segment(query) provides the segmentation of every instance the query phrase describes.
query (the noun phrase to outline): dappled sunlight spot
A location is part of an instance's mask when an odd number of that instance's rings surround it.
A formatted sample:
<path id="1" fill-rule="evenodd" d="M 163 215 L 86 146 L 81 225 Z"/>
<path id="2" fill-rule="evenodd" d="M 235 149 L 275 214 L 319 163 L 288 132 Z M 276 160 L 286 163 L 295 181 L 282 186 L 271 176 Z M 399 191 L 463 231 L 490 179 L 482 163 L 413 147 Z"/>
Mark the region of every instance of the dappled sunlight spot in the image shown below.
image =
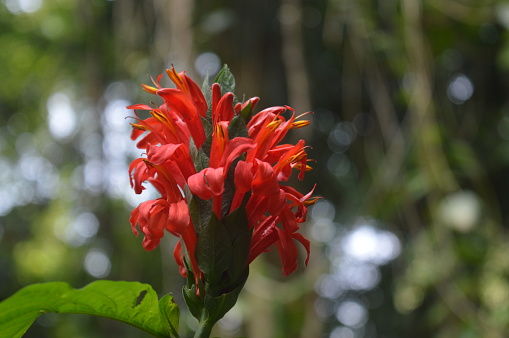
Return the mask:
<path id="1" fill-rule="evenodd" d="M 330 317 L 334 316 L 335 312 L 336 303 L 333 301 L 329 299 L 323 298 L 317 298 L 314 303 L 314 309 L 317 316 L 324 321 L 329 319 Z"/>
<path id="2" fill-rule="evenodd" d="M 160 194 L 157 190 L 156 188 L 151 185 L 148 184 L 144 186 L 147 188 L 143 191 L 143 197 L 142 194 L 135 194 L 133 190 L 129 187 L 131 186 L 126 186 L 125 191 L 124 189 L 125 194 L 124 196 L 126 201 L 130 207 L 136 207 L 141 203 L 147 200 L 157 198 Z"/>
<path id="3" fill-rule="evenodd" d="M 36 152 L 34 144 L 34 136 L 32 133 L 28 132 L 24 132 L 16 137 L 15 144 L 16 151 L 21 155 L 21 154 L 26 155 L 34 155 Z"/>
<path id="4" fill-rule="evenodd" d="M 326 219 L 332 221 L 335 217 L 336 212 L 335 210 L 335 206 L 330 202 L 324 199 L 320 200 L 314 205 L 310 208 L 310 216 L 314 219 L 316 220 L 321 219 Z"/>
<path id="5" fill-rule="evenodd" d="M 207 76 L 205 75 L 213 76 L 218 73 L 221 67 L 221 61 L 218 55 L 214 53 L 210 52 L 206 52 L 199 55 L 196 59 L 194 65 L 198 73 L 202 76 Z"/>
<path id="6" fill-rule="evenodd" d="M 9 161 L 5 159 L 0 157 L 0 183 L 6 183 L 6 181 L 8 181 L 12 174 L 12 167 Z"/>
<path id="7" fill-rule="evenodd" d="M 462 104 L 468 100 L 473 95 L 474 91 L 474 87 L 472 82 L 467 76 L 463 74 L 459 74 L 451 79 L 447 88 L 447 96 L 450 101 L 455 104 Z"/>
<path id="8" fill-rule="evenodd" d="M 348 122 L 339 122 L 332 128 L 329 134 L 328 140 L 328 144 L 331 151 L 335 153 L 342 153 L 346 151 L 355 140 L 357 135 L 356 129 L 352 123 Z"/>
<path id="9" fill-rule="evenodd" d="M 327 162 L 327 168 L 331 174 L 337 177 L 342 177 L 348 174 L 352 168 L 352 164 L 350 160 L 347 155 L 340 153 L 335 153 L 330 156 Z"/>
<path id="10" fill-rule="evenodd" d="M 108 195 L 114 198 L 126 198 L 127 194 L 131 194 L 132 190 L 129 184 L 129 178 L 127 174 L 127 164 L 115 162 L 108 162 L 106 168 L 106 177 L 107 191 Z"/>
<path id="11" fill-rule="evenodd" d="M 324 218 L 320 218 L 312 221 L 309 226 L 310 230 L 309 231 L 314 240 L 322 243 L 326 243 L 332 238 L 336 235 L 336 229 L 340 226 L 336 223 L 335 223 L 328 219 Z"/>
<path id="12" fill-rule="evenodd" d="M 505 140 L 509 140 L 509 116 L 503 116 L 497 125 L 497 130 L 500 136 Z"/>
<path id="13" fill-rule="evenodd" d="M 424 297 L 424 292 L 421 287 L 413 286 L 400 287 L 395 289 L 394 302 L 395 308 L 401 313 L 408 313 L 412 311 L 418 307 L 421 303 Z"/>
<path id="14" fill-rule="evenodd" d="M 300 14 L 300 9 L 296 6 L 292 4 L 282 4 L 279 9 L 278 14 L 278 18 L 281 23 L 285 25 L 291 25 L 296 23 L 300 18 L 301 12 Z"/>
<path id="15" fill-rule="evenodd" d="M 385 264 L 397 257 L 401 251 L 401 246 L 397 237 L 390 232 L 377 229 L 370 225 L 366 224 L 358 227 L 343 238 L 342 247 L 346 254 L 362 262 L 367 262 L 379 265 Z"/>
<path id="16" fill-rule="evenodd" d="M 71 105 L 71 101 L 67 94 L 60 92 L 56 92 L 50 96 L 47 102 L 48 118 L 48 126 L 51 133 L 56 139 L 66 139 L 73 135 L 77 128 L 77 122 L 76 113 Z"/>
<path id="17" fill-rule="evenodd" d="M 440 201 L 438 208 L 438 215 L 441 222 L 446 225 L 460 232 L 466 233 L 471 231 L 476 225 L 480 217 L 481 209 L 480 201 L 475 193 L 468 191 L 459 191 L 448 195 Z"/>
<path id="18" fill-rule="evenodd" d="M 8 214 L 12 209 L 15 205 L 8 191 L 5 189 L 0 188 L 0 216 L 4 216 Z"/>
<path id="19" fill-rule="evenodd" d="M 128 89 L 124 83 L 120 82 L 116 82 L 109 85 L 107 91 L 117 99 L 110 100 L 106 106 L 102 115 L 102 127 L 103 132 L 102 149 L 105 160 L 103 164 L 104 178 L 105 187 L 109 196 L 116 198 L 125 198 L 130 192 L 129 186 L 128 165 L 128 156 L 140 156 L 139 151 L 135 146 L 125 135 L 130 133 L 131 126 L 125 117 L 129 115 L 129 111 L 125 107 L 129 105 L 128 101 L 119 98 L 128 94 Z"/>
<path id="20" fill-rule="evenodd" d="M 72 246 L 77 247 L 86 244 L 91 238 L 95 236 L 99 228 L 99 222 L 96 216 L 92 213 L 88 212 L 85 212 L 78 215 L 66 228 L 64 238 L 65 241 Z"/>
<path id="21" fill-rule="evenodd" d="M 106 89 L 103 96 L 105 100 L 109 102 L 122 101 L 127 99 L 132 96 L 132 88 L 133 84 L 137 89 L 137 86 L 131 81 L 114 81 L 109 84 Z M 121 124 L 121 121 L 112 121 L 112 123 L 117 124 Z M 124 110 L 126 110 L 126 106 L 124 106 Z"/>
<path id="22" fill-rule="evenodd" d="M 317 294 L 324 298 L 331 299 L 336 299 L 340 297 L 345 291 L 341 284 L 340 277 L 336 275 L 326 274 L 319 277 L 315 284 L 315 290 Z"/>
<path id="23" fill-rule="evenodd" d="M 481 290 L 482 290 L 481 295 L 483 302 L 488 307 L 492 309 L 507 308 L 509 305 L 509 284 L 505 277 L 496 276 L 490 275 L 490 278 L 485 277 L 483 278 Z"/>
<path id="24" fill-rule="evenodd" d="M 503 25 L 506 29 L 509 29 L 509 3 L 505 2 L 501 2 L 501 3 L 496 4 L 496 9 L 494 12 L 497 18 L 499 23 Z"/>
<path id="25" fill-rule="evenodd" d="M 116 99 L 110 101 L 106 106 L 103 112 L 102 116 L 102 120 L 104 128 L 110 130 L 117 132 L 123 132 L 125 137 L 125 133 L 129 133 L 131 129 L 130 123 L 127 123 L 125 118 L 129 112 L 126 108 L 130 103 L 130 102 L 124 99 Z M 128 90 L 121 84 L 114 83 L 117 85 L 113 87 L 120 95 Z"/>
<path id="26" fill-rule="evenodd" d="M 12 202 L 14 206 L 22 206 L 33 202 L 37 202 L 42 197 L 37 184 L 35 185 L 31 182 L 21 180 L 17 180 L 11 183 L 7 189 L 9 192 L 9 198 L 14 202 Z"/>
<path id="27" fill-rule="evenodd" d="M 360 217 L 354 222 L 351 230 L 331 221 L 335 216 L 335 207 L 327 201 L 321 201 L 310 211 L 311 227 L 326 227 L 317 224 L 328 222 L 334 226 L 335 232 L 326 242 L 325 253 L 330 262 L 330 272 L 320 276 L 314 286 L 315 291 L 323 300 L 327 300 L 335 304 L 334 313 L 330 315 L 329 303 L 315 303 L 315 310 L 319 318 L 327 319 L 335 315 L 336 319 L 343 324 L 345 329 L 351 328 L 356 335 L 367 328 L 368 316 L 367 305 L 373 308 L 380 306 L 384 296 L 382 291 L 377 288 L 382 279 L 380 266 L 387 264 L 401 254 L 401 245 L 399 240 L 392 232 L 378 229 L 379 221 L 368 217 Z M 351 297 L 372 290 L 379 291 L 371 301 L 367 296 L 365 304 Z"/>
<path id="28" fill-rule="evenodd" d="M 230 27 L 234 22 L 236 18 L 235 16 L 235 12 L 230 9 L 226 8 L 221 8 L 204 15 L 204 17 L 201 23 L 201 27 L 203 31 L 209 34 L 217 34 L 222 32 Z"/>
<path id="29" fill-rule="evenodd" d="M 329 336 L 331 338 L 354 338 L 356 337 L 355 333 L 351 328 L 344 326 L 336 326 L 331 332 Z"/>
<path id="30" fill-rule="evenodd" d="M 109 273 L 111 269 L 111 262 L 108 256 L 104 251 L 97 249 L 91 249 L 87 254 L 84 261 L 84 267 L 87 272 L 92 276 L 96 278 L 105 278 Z"/>
<path id="31" fill-rule="evenodd" d="M 339 282 L 345 289 L 354 290 L 371 290 L 377 286 L 381 279 L 381 274 L 377 265 L 358 261 L 347 256 L 345 257 L 338 257 L 332 262 L 331 271 L 337 278 Z"/>
<path id="32" fill-rule="evenodd" d="M 4 0 L 4 2 L 7 8 L 12 14 L 33 13 L 37 11 L 42 7 L 43 1 L 41 0 Z"/>
<path id="33" fill-rule="evenodd" d="M 336 313 L 336 317 L 338 321 L 347 326 L 355 328 L 361 327 L 366 324 L 368 319 L 368 315 L 366 307 L 357 300 L 347 300 L 340 303 L 337 309 Z"/>
<path id="34" fill-rule="evenodd" d="M 104 169 L 103 162 L 100 160 L 95 159 L 87 161 L 83 167 L 83 178 L 84 188 L 91 193 L 96 194 L 100 194 L 103 190 L 104 174 L 103 167 Z"/>
<path id="35" fill-rule="evenodd" d="M 81 136 L 79 141 L 77 145 L 78 148 L 85 158 L 100 158 L 102 155 L 102 137 L 99 133 L 94 132 L 90 133 Z"/>
<path id="36" fill-rule="evenodd" d="M 56 275 L 62 267 L 65 259 L 66 259 L 66 247 L 60 242 L 53 240 L 46 240 L 42 241 L 32 241 L 20 242 L 15 245 L 13 252 L 13 256 L 21 276 L 29 278 L 49 278 Z"/>
<path id="37" fill-rule="evenodd" d="M 59 180 L 58 172 L 51 162 L 44 157 L 33 155 L 21 155 L 17 168 L 25 180 L 36 183 L 35 190 L 38 198 L 49 198 L 53 197 L 57 188 Z"/>
<path id="38" fill-rule="evenodd" d="M 60 15 L 55 14 L 49 15 L 45 17 L 41 23 L 41 31 L 43 35 L 49 38 L 54 39 L 61 37 L 64 32 L 65 27 L 65 23 L 63 18 Z"/>

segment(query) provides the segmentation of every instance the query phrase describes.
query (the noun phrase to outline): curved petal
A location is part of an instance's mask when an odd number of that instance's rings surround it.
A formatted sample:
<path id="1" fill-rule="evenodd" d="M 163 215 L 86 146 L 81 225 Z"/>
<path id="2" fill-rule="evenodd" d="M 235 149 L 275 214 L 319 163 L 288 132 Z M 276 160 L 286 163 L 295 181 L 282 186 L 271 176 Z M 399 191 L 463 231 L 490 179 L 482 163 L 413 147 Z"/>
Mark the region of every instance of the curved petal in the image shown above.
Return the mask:
<path id="1" fill-rule="evenodd" d="M 205 200 L 211 199 L 213 196 L 217 196 L 221 195 L 224 191 L 224 175 L 223 177 L 224 168 L 220 167 L 221 168 L 207 168 L 198 173 L 193 175 L 188 178 L 188 185 L 192 193 Z"/>

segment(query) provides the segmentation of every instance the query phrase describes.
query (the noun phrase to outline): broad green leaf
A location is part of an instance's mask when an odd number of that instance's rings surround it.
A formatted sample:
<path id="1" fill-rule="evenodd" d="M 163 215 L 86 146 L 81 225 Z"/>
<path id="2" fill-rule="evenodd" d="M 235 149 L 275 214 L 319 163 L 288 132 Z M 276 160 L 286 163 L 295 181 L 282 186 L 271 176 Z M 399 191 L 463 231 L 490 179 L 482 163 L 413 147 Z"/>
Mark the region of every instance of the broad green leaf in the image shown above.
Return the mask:
<path id="1" fill-rule="evenodd" d="M 195 255 L 199 268 L 206 276 L 207 282 L 213 285 L 219 282 L 223 273 L 229 266 L 231 262 L 232 246 L 229 236 L 224 226 L 213 211 L 211 214 L 210 220 L 206 226 L 202 228 L 198 237 L 196 246 Z"/>
<path id="2" fill-rule="evenodd" d="M 238 239 L 242 235 L 249 232 L 250 233 L 247 214 L 245 207 L 248 199 L 244 198 L 244 200 L 241 206 L 233 211 L 228 215 L 224 218 L 223 222 L 226 229 L 230 237 L 232 243 Z"/>
<path id="3" fill-rule="evenodd" d="M 246 210 L 246 205 L 249 198 L 246 196 L 241 206 L 225 217 L 223 221 L 224 226 L 230 237 L 232 245 L 232 258 L 230 267 L 227 269 L 232 283 L 236 283 L 241 276 L 248 265 L 248 261 L 252 234 L 252 229 L 249 228 L 248 220 Z"/>
<path id="4" fill-rule="evenodd" d="M 164 316 L 160 314 L 157 294 L 150 285 L 136 282 L 114 281 L 96 281 L 80 289 L 74 289 L 69 284 L 62 282 L 53 282 L 29 285 L 0 303 L 0 332 L 2 337 L 21 337 L 38 317 L 45 313 L 70 313 L 100 316 L 124 322 L 147 332 L 157 337 L 170 337 L 171 332 L 166 328 L 170 325 L 165 318 L 171 318 L 171 324 L 174 328 L 174 336 L 179 322 L 174 320 L 178 313 L 178 307 L 174 306 L 165 310 Z M 171 302 L 171 296 L 164 298 L 166 303 Z"/>
<path id="5" fill-rule="evenodd" d="M 230 266 L 228 272 L 232 281 L 238 280 L 248 266 L 248 261 L 249 257 L 251 240 L 252 236 L 252 231 L 250 230 L 245 233 L 235 240 L 232 247 L 232 261 Z"/>
<path id="6" fill-rule="evenodd" d="M 213 207 L 212 200 L 204 200 L 195 195 L 193 195 L 188 205 L 190 216 L 194 226 L 197 236 L 200 236 L 202 229 L 206 227 L 210 220 L 212 212 Z"/>
<path id="7" fill-rule="evenodd" d="M 161 314 L 164 315 L 165 320 L 161 320 L 166 327 L 166 330 L 172 334 L 173 336 L 178 337 L 178 329 L 179 323 L 180 311 L 172 296 L 168 294 L 164 296 L 159 300 L 159 309 Z"/>
<path id="8" fill-rule="evenodd" d="M 235 79 L 228 66 L 225 64 L 219 73 L 218 73 L 214 82 L 219 84 L 221 88 L 221 94 L 223 95 L 228 92 L 230 92 L 234 93 L 235 85 Z"/>

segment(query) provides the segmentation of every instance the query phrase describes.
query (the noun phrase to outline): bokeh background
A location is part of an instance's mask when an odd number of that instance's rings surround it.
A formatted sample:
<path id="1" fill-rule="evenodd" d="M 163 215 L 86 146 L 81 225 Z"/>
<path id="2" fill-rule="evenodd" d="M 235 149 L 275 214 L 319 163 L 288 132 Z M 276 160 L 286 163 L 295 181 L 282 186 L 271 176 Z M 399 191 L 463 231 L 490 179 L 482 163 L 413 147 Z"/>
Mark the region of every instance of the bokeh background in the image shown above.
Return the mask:
<path id="1" fill-rule="evenodd" d="M 501 0 L 144 0 L 4 0 L 0 1 L 0 284 L 0 300 L 29 283 L 60 280 L 79 288 L 96 279 L 129 280 L 150 283 L 161 295 L 173 291 L 178 304 L 183 304 L 180 292 L 184 280 L 178 275 L 171 253 L 174 240 L 168 238 L 155 252 L 145 252 L 128 225 L 129 212 L 149 195 L 136 196 L 128 186 L 127 163 L 141 155 L 131 140 L 127 105 L 154 100 L 138 86 L 173 65 L 199 82 L 208 71 L 212 77 L 225 62 L 236 76 L 238 97 L 261 96 L 258 108 L 288 104 L 300 112 L 313 111 L 311 126 L 294 132 L 293 138 L 307 138 L 314 169 L 298 187 L 304 192 L 317 183 L 316 193 L 324 198 L 311 211 L 302 232 L 313 241 L 310 265 L 283 279 L 276 252 L 267 253 L 252 265 L 250 278 L 236 307 L 217 325 L 214 334 L 225 337 L 503 337 L 509 330 L 509 80 L 509 2 Z M 42 315 L 25 337 L 145 337 L 140 331 L 108 320 L 77 315 Z M 181 334 L 188 336 L 197 323 L 184 311 L 181 318 Z"/>

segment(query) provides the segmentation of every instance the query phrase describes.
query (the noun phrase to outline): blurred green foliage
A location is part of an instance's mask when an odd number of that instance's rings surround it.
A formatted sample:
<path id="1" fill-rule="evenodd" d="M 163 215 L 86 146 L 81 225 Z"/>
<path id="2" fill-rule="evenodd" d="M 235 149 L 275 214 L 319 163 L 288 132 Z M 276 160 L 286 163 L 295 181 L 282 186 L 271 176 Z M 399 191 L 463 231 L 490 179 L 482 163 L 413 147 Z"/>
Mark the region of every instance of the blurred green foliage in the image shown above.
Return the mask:
<path id="1" fill-rule="evenodd" d="M 217 335 L 261 337 L 363 337 L 502 337 L 509 329 L 509 240 L 507 231 L 509 194 L 509 81 L 509 2 L 498 0 L 463 1 L 451 0 L 332 0 L 164 1 L 102 0 L 84 1 L 3 0 L 0 4 L 0 186 L 0 300 L 31 282 L 62 280 L 78 288 L 95 279 L 133 280 L 151 284 L 160 294 L 173 291 L 179 303 L 182 282 L 173 263 L 168 244 L 155 252 L 145 252 L 127 225 L 129 213 L 137 201 L 129 191 L 126 164 L 139 154 L 129 139 L 128 112 L 120 109 L 128 104 L 152 100 L 138 86 L 172 65 L 197 79 L 227 62 L 237 80 L 238 95 L 261 96 L 259 107 L 288 104 L 301 113 L 313 109 L 312 126 L 297 132 L 311 144 L 310 157 L 317 159 L 303 184 L 308 190 L 317 181 L 317 191 L 333 208 L 331 241 L 315 241 L 310 266 L 289 278 L 282 278 L 272 252 L 254 264 L 248 284 L 231 316 L 217 328 Z M 346 233 L 355 228 L 361 216 L 373 218 L 378 227 L 398 235 L 402 250 L 398 259 L 379 267 L 382 278 L 376 286 L 327 296 L 314 294 L 321 276 L 332 273 L 337 262 L 329 260 Z M 112 322 L 76 316 L 43 316 L 26 336 L 31 337 L 139 337 L 140 333 Z M 363 303 L 369 315 L 358 326 L 343 322 L 339 310 L 348 298 Z M 316 239 L 320 230 L 318 217 L 312 216 L 306 235 Z M 195 325 L 183 315 L 182 324 Z"/>

